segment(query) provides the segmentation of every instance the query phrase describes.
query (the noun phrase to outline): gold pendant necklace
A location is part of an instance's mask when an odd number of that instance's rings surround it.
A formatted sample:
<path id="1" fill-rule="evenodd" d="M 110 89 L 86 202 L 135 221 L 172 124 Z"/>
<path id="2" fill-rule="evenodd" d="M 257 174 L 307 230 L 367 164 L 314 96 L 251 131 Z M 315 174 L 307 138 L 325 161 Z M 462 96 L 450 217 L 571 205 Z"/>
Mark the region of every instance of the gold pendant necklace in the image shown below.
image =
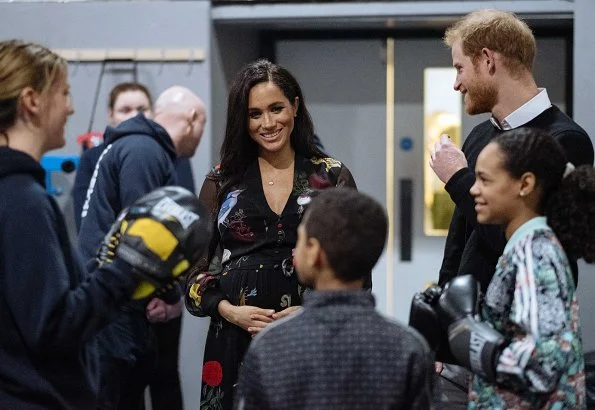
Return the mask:
<path id="1" fill-rule="evenodd" d="M 285 174 L 284 176 L 286 170 L 288 169 L 280 169 L 270 168 L 276 171 L 274 174 L 271 172 L 267 172 L 270 176 L 266 177 L 265 178 L 265 173 L 261 173 L 261 177 L 264 185 L 265 180 L 268 186 L 273 186 L 275 183 L 275 179 L 279 179 L 284 180 Z"/>

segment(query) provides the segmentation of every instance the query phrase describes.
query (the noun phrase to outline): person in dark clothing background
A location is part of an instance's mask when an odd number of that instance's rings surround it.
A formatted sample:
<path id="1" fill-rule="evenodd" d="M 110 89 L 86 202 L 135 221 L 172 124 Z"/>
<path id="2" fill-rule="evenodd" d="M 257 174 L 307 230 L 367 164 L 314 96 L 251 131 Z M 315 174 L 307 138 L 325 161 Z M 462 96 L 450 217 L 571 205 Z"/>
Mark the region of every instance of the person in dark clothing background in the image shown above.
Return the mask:
<path id="1" fill-rule="evenodd" d="M 110 92 L 108 102 L 108 116 L 109 126 L 116 127 L 122 122 L 135 116 L 141 112 L 148 118 L 152 118 L 152 97 L 147 87 L 142 84 L 133 82 L 126 82 L 115 85 Z M 72 194 L 76 227 L 77 231 L 80 229 L 81 214 L 87 191 L 98 159 L 105 145 L 101 144 L 85 149 L 81 155 L 75 178 Z"/>
<path id="2" fill-rule="evenodd" d="M 328 188 L 312 199 L 298 228 L 298 238 L 294 256 L 295 268 L 301 283 L 311 286 L 314 290 L 304 295 L 303 310 L 282 321 L 269 325 L 255 337 L 246 354 L 240 370 L 235 400 L 235 409 L 379 409 L 422 410 L 432 408 L 434 368 L 433 355 L 425 341 L 415 330 L 385 318 L 374 309 L 375 301 L 371 293 L 362 288 L 368 272 L 373 268 L 384 249 L 388 223 L 386 213 L 380 204 L 368 196 L 347 188 Z"/>
<path id="3" fill-rule="evenodd" d="M 76 249 L 71 246 L 64 218 L 54 198 L 46 192 L 44 171 L 39 161 L 46 152 L 64 146 L 65 123 L 74 110 L 71 103 L 66 61 L 46 47 L 18 40 L 0 41 L 0 222 L 0 321 L 2 328 L 0 335 L 0 403 L 2 408 L 30 410 L 53 409 L 79 410 L 96 408 L 98 384 L 96 334 L 115 317 L 120 306 L 129 302 L 132 295 L 148 283 L 138 279 L 152 275 L 143 271 L 143 265 L 123 257 L 121 241 L 141 259 L 161 254 L 160 246 L 144 251 L 130 246 L 132 236 L 122 227 L 123 221 L 136 228 L 136 224 L 125 212 L 113 227 L 109 227 L 110 235 L 102 242 L 111 250 L 98 255 L 99 263 L 94 272 L 87 271 Z M 206 234 L 192 227 L 200 224 L 193 223 L 184 228 L 176 224 L 177 232 L 169 231 L 183 253 L 185 245 L 177 240 L 181 238 L 200 238 Z M 173 272 L 163 269 L 155 282 L 160 287 L 170 282 Z M 149 231 L 140 227 L 134 231 L 134 240 L 145 240 Z M 147 219 L 153 227 L 168 228 L 150 215 Z M 194 196 L 186 192 L 185 199 L 200 209 Z M 118 240 L 114 242 L 113 232 L 118 232 Z M 195 240 L 191 247 L 200 247 Z"/>
<path id="4" fill-rule="evenodd" d="M 150 388 L 151 405 L 154 410 L 183 410 L 183 401 L 178 367 L 182 319 L 181 315 L 166 322 L 154 324 L 157 347 L 157 363 L 151 379 Z M 124 82 L 113 87 L 109 94 L 108 107 L 109 126 L 115 128 L 121 123 L 139 114 L 143 114 L 150 120 L 153 116 L 151 93 L 145 85 L 135 82 Z M 106 144 L 101 144 L 85 150 L 81 156 L 72 192 L 76 227 L 80 230 L 81 214 L 89 186 L 99 158 Z M 174 162 L 177 179 L 176 184 L 185 188 L 194 193 L 195 187 L 190 158 L 182 157 L 176 157 Z"/>
<path id="5" fill-rule="evenodd" d="M 110 92 L 108 102 L 108 119 L 110 127 L 117 127 L 120 123 L 141 113 L 151 120 L 153 115 L 151 94 L 145 85 L 135 82 L 125 82 L 115 85 Z M 75 221 L 77 232 L 80 228 L 81 213 L 91 179 L 100 155 L 105 145 L 101 144 L 96 146 L 85 149 L 81 155 L 75 178 L 72 194 L 74 206 Z M 180 157 L 175 160 L 176 173 L 178 177 L 178 184 L 194 193 L 195 186 L 190 159 Z"/>
<path id="6" fill-rule="evenodd" d="M 445 32 L 445 43 L 451 48 L 453 65 L 458 70 L 454 89 L 462 93 L 466 112 L 471 115 L 491 113 L 491 118 L 475 127 L 468 136 L 461 150 L 444 135 L 432 153 L 430 164 L 437 176 L 446 184 L 445 188 L 456 205 L 447 236 L 443 260 L 439 276 L 439 284 L 443 285 L 458 275 L 471 274 L 478 280 L 484 293 L 494 273 L 497 261 L 503 252 L 506 241 L 502 228 L 494 225 L 478 225 L 473 200 L 469 190 L 475 181 L 474 171 L 478 154 L 494 137 L 505 131 L 523 126 L 541 129 L 553 136 L 563 147 L 570 162 L 577 166 L 585 164 L 592 165 L 594 158 L 592 142 L 585 131 L 557 107 L 551 103 L 546 90 L 537 86 L 532 71 L 536 48 L 535 38 L 527 24 L 511 13 L 497 10 L 481 10 L 466 15 Z M 572 263 L 576 283 L 578 273 L 575 259 Z M 439 363 L 436 370 L 441 371 L 442 367 Z"/>
<path id="7" fill-rule="evenodd" d="M 140 114 L 123 122 L 116 128 L 108 127 L 105 134 L 105 146 L 99 158 L 81 213 L 82 218 L 79 236 L 81 251 L 92 267 L 95 262 L 94 257 L 102 237 L 118 213 L 146 193 L 158 187 L 178 184 L 174 164 L 175 158 L 192 156 L 200 140 L 206 119 L 203 102 L 188 89 L 176 86 L 165 90 L 155 103 L 155 122 Z M 137 300 L 120 311 L 118 320 L 104 329 L 99 336 L 101 386 L 100 384 L 100 408 L 134 409 L 143 407 L 143 392 L 150 380 L 157 356 L 155 333 L 151 322 L 166 322 L 181 315 L 181 289 L 175 289 L 166 296 L 153 298 L 147 303 L 146 294 L 138 293 L 134 295 Z"/>

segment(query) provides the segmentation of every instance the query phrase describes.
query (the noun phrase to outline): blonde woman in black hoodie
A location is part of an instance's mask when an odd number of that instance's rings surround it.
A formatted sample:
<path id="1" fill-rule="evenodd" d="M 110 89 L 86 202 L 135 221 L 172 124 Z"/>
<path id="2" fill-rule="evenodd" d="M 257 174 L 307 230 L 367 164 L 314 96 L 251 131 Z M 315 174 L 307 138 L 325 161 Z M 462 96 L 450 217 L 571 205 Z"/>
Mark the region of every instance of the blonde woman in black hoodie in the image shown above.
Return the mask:
<path id="1" fill-rule="evenodd" d="M 54 199 L 45 192 L 44 181 L 45 173 L 39 162 L 43 154 L 64 145 L 64 130 L 67 119 L 74 111 L 71 103 L 66 62 L 51 51 L 38 45 L 16 41 L 0 42 L 0 258 L 0 321 L 4 330 L 0 333 L 0 401 L 5 408 L 33 409 L 52 408 L 91 408 L 95 402 L 95 350 L 92 343 L 96 330 L 103 326 L 118 303 L 128 300 L 137 282 L 129 272 L 130 266 L 119 260 L 101 269 L 101 273 L 86 279 L 87 274 L 68 240 L 64 219 Z"/>
<path id="2" fill-rule="evenodd" d="M 66 61 L 43 46 L 16 40 L 0 41 L 0 324 L 0 408 L 28 410 L 39 409 L 96 409 L 97 391 L 97 360 L 94 340 L 97 332 L 113 317 L 118 307 L 127 302 L 139 284 L 138 275 L 142 273 L 140 264 L 124 262 L 121 252 L 123 242 L 114 247 L 112 256 L 102 255 L 100 267 L 92 274 L 88 274 L 69 241 L 63 216 L 55 200 L 46 192 L 44 184 L 45 173 L 39 161 L 46 152 L 64 146 L 64 129 L 67 119 L 74 111 L 71 103 Z M 118 220 L 110 232 L 118 231 L 122 242 L 131 238 Z M 121 214 L 127 222 L 134 224 L 131 212 Z M 154 210 L 146 201 L 134 203 L 137 207 L 149 205 L 149 212 Z M 184 197 L 191 202 L 195 197 L 189 193 Z M 165 276 L 173 273 L 164 269 Z"/>

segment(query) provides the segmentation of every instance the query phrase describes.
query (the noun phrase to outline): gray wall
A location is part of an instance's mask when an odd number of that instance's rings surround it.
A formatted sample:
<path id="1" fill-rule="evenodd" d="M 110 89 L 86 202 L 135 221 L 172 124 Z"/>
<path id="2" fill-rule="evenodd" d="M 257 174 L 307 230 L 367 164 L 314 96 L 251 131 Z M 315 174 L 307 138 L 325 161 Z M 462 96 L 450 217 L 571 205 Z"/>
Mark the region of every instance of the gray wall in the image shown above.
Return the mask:
<path id="1" fill-rule="evenodd" d="M 52 48 L 204 48 L 207 60 L 200 63 L 138 63 L 139 80 L 149 86 L 155 96 L 170 85 L 179 84 L 191 88 L 205 100 L 208 116 L 212 115 L 211 102 L 210 45 L 211 30 L 210 1 L 179 2 L 159 1 L 137 2 L 34 3 L 0 3 L 0 38 L 21 38 L 42 43 Z M 69 121 L 66 129 L 67 143 L 64 148 L 51 154 L 78 155 L 80 150 L 75 140 L 76 136 L 87 131 L 92 109 L 92 104 L 98 80 L 100 65 L 71 63 L 69 75 L 76 112 Z M 184 321 L 182 338 L 180 366 L 186 409 L 198 409 L 200 398 L 202 351 L 208 321 L 187 316 Z M 108 65 L 99 96 L 93 130 L 103 130 L 106 120 L 106 94 L 117 81 L 131 79 L 129 73 L 115 74 L 110 70 L 116 66 Z M 211 166 L 211 122 L 208 121 L 200 147 L 192 160 L 197 187 L 201 184 L 204 176 Z M 73 176 L 57 175 L 53 182 L 66 192 L 59 200 L 68 215 L 71 210 L 68 198 Z M 130 67 L 124 64 L 120 68 Z"/>
<path id="2" fill-rule="evenodd" d="M 575 6 L 574 35 L 574 118 L 589 134 L 595 145 L 595 77 L 593 68 L 595 67 L 595 27 L 593 23 L 595 19 L 595 2 L 591 0 L 574 0 Z M 595 288 L 595 266 L 582 263 L 578 267 L 581 272 L 578 289 L 579 301 L 583 331 L 584 347 L 585 351 L 595 350 L 595 320 L 593 320 L 593 312 L 595 312 L 595 299 L 592 295 Z"/>

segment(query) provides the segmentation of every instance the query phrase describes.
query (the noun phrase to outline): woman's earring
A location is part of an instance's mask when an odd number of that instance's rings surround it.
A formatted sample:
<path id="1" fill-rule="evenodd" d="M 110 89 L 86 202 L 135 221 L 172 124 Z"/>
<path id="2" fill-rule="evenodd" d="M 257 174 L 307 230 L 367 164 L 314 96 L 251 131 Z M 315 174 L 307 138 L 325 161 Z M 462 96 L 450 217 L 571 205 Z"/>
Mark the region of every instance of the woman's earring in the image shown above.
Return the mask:
<path id="1" fill-rule="evenodd" d="M 524 196 L 524 192 L 522 191 L 521 190 L 519 194 L 522 198 Z"/>

